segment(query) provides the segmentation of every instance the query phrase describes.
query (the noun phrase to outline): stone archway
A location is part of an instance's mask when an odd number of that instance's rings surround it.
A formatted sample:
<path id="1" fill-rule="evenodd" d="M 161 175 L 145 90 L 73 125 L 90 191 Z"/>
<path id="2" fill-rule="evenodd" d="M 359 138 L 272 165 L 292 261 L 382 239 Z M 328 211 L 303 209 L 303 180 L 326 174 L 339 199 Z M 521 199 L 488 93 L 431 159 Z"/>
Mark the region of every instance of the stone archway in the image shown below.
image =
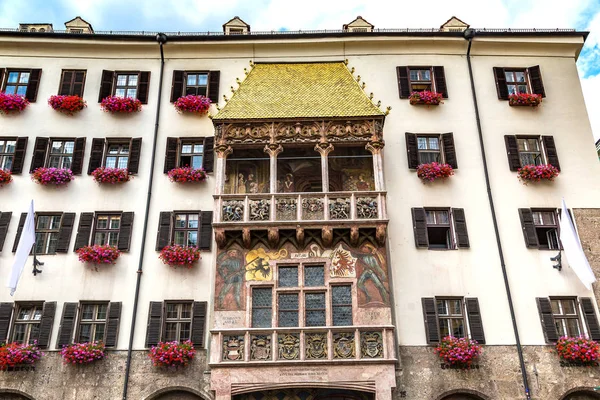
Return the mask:
<path id="1" fill-rule="evenodd" d="M 470 394 L 462 394 L 458 393 L 460 394 L 454 394 L 443 398 L 442 400 L 482 400 L 481 398 Z"/>
<path id="2" fill-rule="evenodd" d="M 486 396 L 472 390 L 466 389 L 457 389 L 445 393 L 438 397 L 437 396 L 437 400 L 488 400 L 490 399 Z"/>
<path id="3" fill-rule="evenodd" d="M 181 390 L 173 390 L 175 391 L 170 391 L 153 398 L 156 400 L 203 400 L 203 398 L 193 393 L 187 391 Z"/>
<path id="4" fill-rule="evenodd" d="M 3 400 L 33 400 L 33 398 L 19 392 L 15 391 L 0 391 L 0 399 Z"/>
<path id="5" fill-rule="evenodd" d="M 562 398 L 562 400 L 596 400 L 600 399 L 600 394 L 597 392 L 592 391 L 594 390 L 576 390 L 569 393 Z"/>

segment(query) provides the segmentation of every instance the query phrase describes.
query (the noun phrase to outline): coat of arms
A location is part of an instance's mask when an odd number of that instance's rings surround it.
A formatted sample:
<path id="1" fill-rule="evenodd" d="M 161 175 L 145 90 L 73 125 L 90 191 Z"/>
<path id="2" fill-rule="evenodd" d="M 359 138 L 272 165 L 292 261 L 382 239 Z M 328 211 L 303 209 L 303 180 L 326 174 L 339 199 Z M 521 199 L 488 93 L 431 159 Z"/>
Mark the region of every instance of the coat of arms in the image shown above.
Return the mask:
<path id="1" fill-rule="evenodd" d="M 279 359 L 294 360 L 299 358 L 299 347 L 300 342 L 299 338 L 297 334 L 286 334 L 279 337 Z"/>
<path id="2" fill-rule="evenodd" d="M 320 333 L 313 334 L 306 334 L 306 358 L 317 359 L 327 358 L 327 341 L 326 334 Z"/>
<path id="3" fill-rule="evenodd" d="M 252 337 L 251 346 L 251 360 L 269 360 L 271 357 L 271 338 L 267 335 L 257 335 Z"/>
<path id="4" fill-rule="evenodd" d="M 349 333 L 343 332 L 334 334 L 334 358 L 355 358 L 355 344 L 354 333 Z"/>
<path id="5" fill-rule="evenodd" d="M 239 361 L 243 360 L 244 356 L 244 341 L 243 336 L 225 336 L 223 346 L 224 351 L 223 354 L 223 361 Z"/>
<path id="6" fill-rule="evenodd" d="M 363 358 L 369 357 L 370 358 L 379 358 L 383 357 L 383 349 L 382 338 L 381 333 L 377 332 L 361 332 L 361 350 Z"/>

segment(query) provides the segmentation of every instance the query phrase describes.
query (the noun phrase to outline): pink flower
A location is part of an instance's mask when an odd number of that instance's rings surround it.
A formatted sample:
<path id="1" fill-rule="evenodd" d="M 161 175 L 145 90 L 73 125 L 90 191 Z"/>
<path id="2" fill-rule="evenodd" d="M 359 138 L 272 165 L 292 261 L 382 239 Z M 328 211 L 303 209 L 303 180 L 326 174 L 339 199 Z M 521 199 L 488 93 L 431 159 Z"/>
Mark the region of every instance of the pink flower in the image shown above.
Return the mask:
<path id="1" fill-rule="evenodd" d="M 169 179 L 173 182 L 185 183 L 188 182 L 201 182 L 206 181 L 207 175 L 203 168 L 197 169 L 190 167 L 180 167 L 172 169 L 168 173 Z"/>
<path id="2" fill-rule="evenodd" d="M 527 106 L 536 107 L 540 105 L 542 101 L 542 95 L 537 94 L 522 93 L 514 94 L 509 95 L 509 106 Z"/>
<path id="3" fill-rule="evenodd" d="M 36 168 L 31 175 L 31 179 L 37 183 L 43 185 L 50 185 L 50 184 L 58 186 L 65 185 L 74 179 L 72 171 L 70 169 L 52 168 Z"/>
<path id="4" fill-rule="evenodd" d="M 481 354 L 482 350 L 481 346 L 475 340 L 471 340 L 467 338 L 457 338 L 452 336 L 448 336 L 443 338 L 439 345 L 433 350 L 448 365 L 469 369 L 474 360 Z"/>
<path id="5" fill-rule="evenodd" d="M 19 95 L 13 94 L 7 94 L 0 91 L 0 113 L 4 114 L 17 113 L 22 111 L 26 109 L 30 102 L 24 97 Z"/>
<path id="6" fill-rule="evenodd" d="M 87 364 L 105 358 L 105 345 L 101 342 L 90 342 L 88 343 L 76 343 L 62 347 L 61 354 L 65 364 Z"/>
<path id="7" fill-rule="evenodd" d="M 198 261 L 201 257 L 199 249 L 195 247 L 189 246 L 171 245 L 163 248 L 160 253 L 159 258 L 164 263 L 171 266 L 187 266 L 188 268 L 192 268 L 193 264 Z"/>
<path id="8" fill-rule="evenodd" d="M 107 245 L 95 245 L 91 246 L 85 246 L 76 250 L 76 252 L 78 255 L 79 261 L 86 263 L 101 264 L 115 264 L 121 253 L 116 247 Z"/>
<path id="9" fill-rule="evenodd" d="M 525 185 L 530 182 L 538 182 L 544 180 L 553 181 L 559 174 L 559 170 L 555 167 L 549 164 L 544 164 L 540 165 L 526 165 L 518 169 L 517 173 L 519 178 Z"/>
<path id="10" fill-rule="evenodd" d="M 2 169 L 0 169 L 0 187 L 11 182 L 12 182 L 12 175 L 11 171 Z"/>
<path id="11" fill-rule="evenodd" d="M 599 359 L 600 345 L 595 341 L 588 339 L 583 336 L 571 337 L 565 336 L 560 338 L 556 344 L 556 350 L 561 359 L 566 361 L 584 364 L 591 364 Z"/>
<path id="12" fill-rule="evenodd" d="M 435 162 L 424 164 L 418 165 L 417 170 L 417 175 L 424 183 L 428 182 L 432 182 L 438 179 L 444 179 L 449 177 L 454 174 L 453 168 L 448 164 L 443 164 Z"/>
<path id="13" fill-rule="evenodd" d="M 432 105 L 438 105 L 443 103 L 443 94 L 431 91 L 427 91 L 417 92 L 416 91 L 411 93 L 409 97 L 409 101 L 411 105 L 419 104 Z"/>
<path id="14" fill-rule="evenodd" d="M 87 103 L 79 96 L 54 95 L 49 98 L 48 103 L 54 110 L 61 112 L 68 115 L 73 115 L 73 113 L 81 111 L 83 108 L 87 107 Z"/>
<path id="15" fill-rule="evenodd" d="M 149 354 L 154 366 L 173 367 L 183 366 L 184 367 L 188 365 L 195 355 L 195 350 L 192 342 L 189 340 L 181 343 L 176 341 L 170 342 L 160 342 L 155 346 L 152 347 Z"/>
<path id="16" fill-rule="evenodd" d="M 25 344 L 20 344 L 15 342 L 1 345 L 0 348 L 0 370 L 4 371 L 11 367 L 12 367 L 24 364 L 33 364 L 44 355 L 40 350 L 35 341 L 34 343 L 29 345 Z"/>
<path id="17" fill-rule="evenodd" d="M 108 183 L 113 184 L 126 182 L 130 180 L 130 175 L 126 168 L 115 168 L 99 167 L 92 172 L 92 176 L 97 183 Z"/>
<path id="18" fill-rule="evenodd" d="M 138 99 L 127 97 L 126 98 L 113 96 L 108 96 L 101 101 L 101 107 L 104 111 L 114 113 L 130 113 L 137 112 L 141 111 L 142 107 L 142 103 Z"/>
<path id="19" fill-rule="evenodd" d="M 210 99 L 204 96 L 187 95 L 179 98 L 175 101 L 174 106 L 178 112 L 189 112 L 194 113 L 203 114 L 207 113 L 210 107 L 211 101 Z"/>

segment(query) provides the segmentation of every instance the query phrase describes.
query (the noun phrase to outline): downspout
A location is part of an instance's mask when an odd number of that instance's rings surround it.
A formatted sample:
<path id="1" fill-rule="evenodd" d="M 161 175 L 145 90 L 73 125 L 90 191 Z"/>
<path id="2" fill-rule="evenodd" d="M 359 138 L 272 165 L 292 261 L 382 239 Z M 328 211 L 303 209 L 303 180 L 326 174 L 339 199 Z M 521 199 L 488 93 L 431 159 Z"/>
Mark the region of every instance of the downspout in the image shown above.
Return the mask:
<path id="1" fill-rule="evenodd" d="M 470 56 L 472 40 L 476 33 L 475 29 L 466 29 L 464 33 L 464 38 L 469 41 L 466 56 L 468 67 L 473 101 L 479 138 L 480 148 L 482 158 L 487 191 L 489 204 L 492 216 L 495 235 L 501 266 L 504 282 L 516 343 L 522 377 L 525 393 L 525 399 L 530 400 L 531 397 L 525 365 L 522 347 L 521 345 L 511 293 L 500 237 L 491 188 L 482 131 L 474 81 Z"/>
<path id="2" fill-rule="evenodd" d="M 143 264 L 146 239 L 152 191 L 158 134 L 162 93 L 164 65 L 164 57 L 163 46 L 167 41 L 167 36 L 163 33 L 159 33 L 156 37 L 160 49 L 161 65 L 160 70 L 158 95 L 156 111 L 155 122 L 151 160 L 150 172 L 148 184 L 147 199 L 146 203 L 139 261 L 138 265 L 136 285 L 135 291 L 128 349 L 122 399 L 127 400 L 128 385 L 131 366 L 132 352 L 136 319 L 138 306 L 141 278 L 143 271 Z"/>

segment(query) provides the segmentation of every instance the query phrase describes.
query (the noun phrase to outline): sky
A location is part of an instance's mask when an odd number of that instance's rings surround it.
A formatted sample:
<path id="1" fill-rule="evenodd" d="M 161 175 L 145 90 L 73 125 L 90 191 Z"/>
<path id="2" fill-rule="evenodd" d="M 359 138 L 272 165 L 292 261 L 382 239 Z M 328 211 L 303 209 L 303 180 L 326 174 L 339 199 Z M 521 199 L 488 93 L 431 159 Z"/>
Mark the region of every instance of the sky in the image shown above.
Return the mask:
<path id="1" fill-rule="evenodd" d="M 112 0 L 0 0 L 0 28 L 17 28 L 20 22 L 44 22 L 53 23 L 55 29 L 64 29 L 64 22 L 79 16 L 91 23 L 96 31 L 187 31 L 194 32 L 221 31 L 223 23 L 237 15 L 252 26 L 252 31 L 330 29 L 340 29 L 343 24 L 351 21 L 359 14 L 378 28 L 436 28 L 454 15 L 476 28 L 569 28 L 591 31 L 577 64 L 595 140 L 600 139 L 600 45 L 600 0 L 431 0 L 425 1 L 401 0 L 305 0 L 300 1 L 280 0 L 220 0 L 216 1 L 198 0 L 148 0 L 134 1 Z"/>

